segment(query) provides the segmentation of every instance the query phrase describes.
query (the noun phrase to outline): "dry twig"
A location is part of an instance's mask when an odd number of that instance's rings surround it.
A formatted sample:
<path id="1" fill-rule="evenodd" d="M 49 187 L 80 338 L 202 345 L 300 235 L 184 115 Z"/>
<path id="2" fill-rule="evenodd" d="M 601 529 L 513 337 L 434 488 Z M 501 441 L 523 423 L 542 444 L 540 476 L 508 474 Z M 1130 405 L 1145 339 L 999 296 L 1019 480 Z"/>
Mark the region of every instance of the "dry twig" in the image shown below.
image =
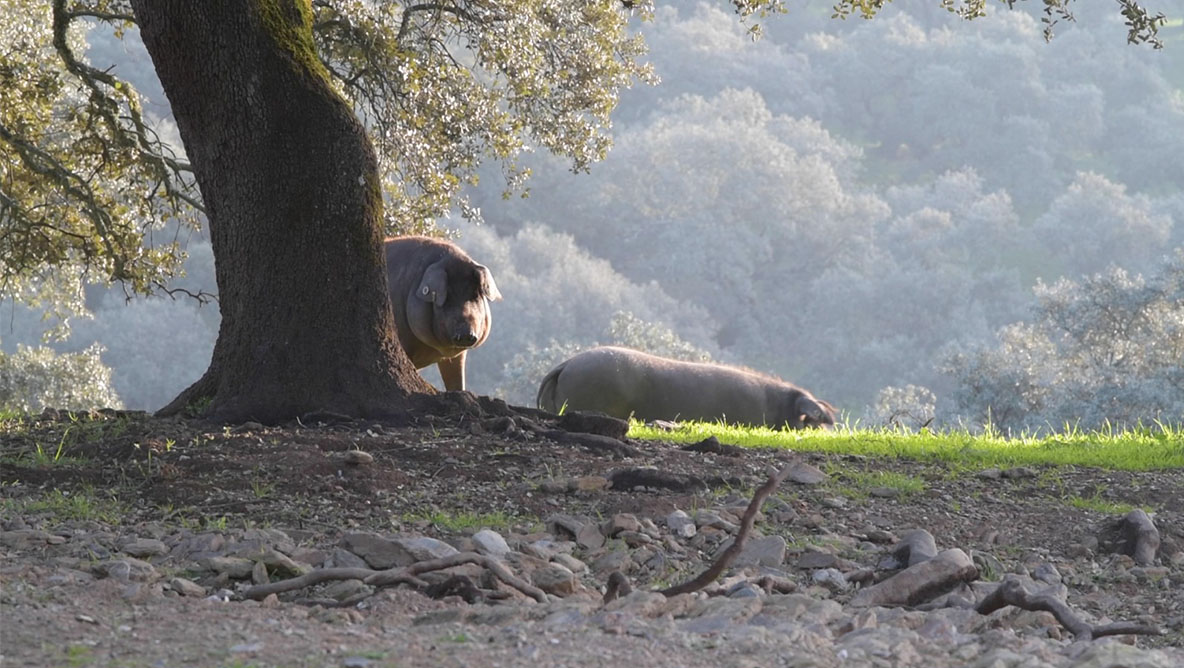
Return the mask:
<path id="1" fill-rule="evenodd" d="M 1009 605 L 1030 611 L 1048 611 L 1068 630 L 1079 640 L 1090 640 L 1104 636 L 1132 634 L 1157 635 L 1163 632 L 1156 627 L 1130 622 L 1119 622 L 1097 626 L 1089 624 L 1076 615 L 1066 603 L 1052 596 L 1034 594 L 1028 591 L 1020 580 L 1014 576 L 1007 576 L 994 591 L 978 603 L 974 608 L 978 613 L 986 615 Z"/>
<path id="2" fill-rule="evenodd" d="M 711 583 L 720 575 L 743 549 L 751 532 L 757 514 L 765 501 L 790 472 L 791 465 L 787 465 L 780 470 L 771 474 L 764 484 L 755 491 L 752 498 L 741 519 L 740 527 L 733 542 L 713 564 L 692 580 L 660 591 L 665 596 L 670 597 L 699 590 Z"/>

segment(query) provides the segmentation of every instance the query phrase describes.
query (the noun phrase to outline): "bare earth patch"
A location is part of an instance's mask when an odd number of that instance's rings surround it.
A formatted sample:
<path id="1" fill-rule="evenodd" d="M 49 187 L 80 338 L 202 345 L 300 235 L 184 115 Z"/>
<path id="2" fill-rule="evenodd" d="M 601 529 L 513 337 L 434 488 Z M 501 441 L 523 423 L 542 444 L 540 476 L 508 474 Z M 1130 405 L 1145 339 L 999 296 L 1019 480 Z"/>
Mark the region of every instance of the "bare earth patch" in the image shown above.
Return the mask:
<path id="1" fill-rule="evenodd" d="M 606 448 L 599 441 L 559 438 L 543 417 L 528 412 L 447 410 L 448 401 L 402 424 L 359 422 L 221 426 L 135 414 L 49 415 L 33 423 L 9 424 L 0 435 L 0 588 L 0 666 L 250 666 L 621 665 L 973 665 L 987 657 L 1006 667 L 1030 650 L 1037 665 L 1121 665 L 1131 651 L 1159 652 L 1151 666 L 1184 665 L 1184 635 L 1184 472 L 1129 473 L 1070 468 L 969 472 L 914 461 L 718 448 L 690 451 L 669 443 L 630 442 L 625 450 Z M 331 558 L 346 533 L 433 537 L 467 549 L 482 527 L 500 532 L 516 550 L 539 540 L 569 541 L 571 555 L 588 564 L 572 597 L 541 607 L 511 594 L 470 604 L 455 595 L 436 600 L 406 587 L 382 587 L 345 607 L 332 607 L 310 591 L 261 602 L 234 600 L 246 585 L 200 572 L 177 556 L 177 541 L 224 534 L 231 543 L 278 529 L 304 559 Z M 927 637 L 922 613 L 903 609 L 880 613 L 877 624 L 844 607 L 859 588 L 830 586 L 814 573 L 827 566 L 847 575 L 868 571 L 881 580 L 893 539 L 912 529 L 926 529 L 941 549 L 957 547 L 976 558 L 984 581 L 1012 572 L 1032 577 L 1051 566 L 1067 589 L 1067 603 L 1094 620 L 1154 623 L 1163 635 L 1118 637 L 1067 650 L 1073 638 L 1043 613 L 1004 612 L 968 626 L 955 617 L 940 640 Z M 795 461 L 817 468 L 825 478 L 818 484 L 783 483 L 767 504 L 756 528 L 766 536 L 782 536 L 787 546 L 782 563 L 748 575 L 775 575 L 837 617 L 829 621 L 800 619 L 803 636 L 795 638 L 786 626 L 759 626 L 760 612 L 712 611 L 728 618 L 717 628 L 681 608 L 651 617 L 605 612 L 599 602 L 611 551 L 625 553 L 626 572 L 637 590 L 659 589 L 694 577 L 729 537 L 729 530 L 702 526 L 695 538 L 669 538 L 665 519 L 673 511 L 738 511 L 771 470 Z M 1145 567 L 1116 552 L 1114 524 L 1127 506 L 1148 508 L 1162 537 L 1156 563 Z M 605 546 L 585 546 L 553 533 L 555 514 L 610 524 L 622 513 L 653 522 L 658 538 L 626 540 L 641 531 L 606 536 Z M 900 627 L 946 648 L 978 647 L 972 657 L 920 655 L 917 645 L 886 645 L 888 657 L 855 650 L 860 633 L 890 627 L 892 615 L 919 615 Z M 143 579 L 103 566 L 139 550 L 156 571 Z M 201 587 L 187 596 L 169 584 L 176 576 Z M 165 543 L 166 553 L 153 554 L 153 539 Z M 705 607 L 703 594 L 685 605 Z"/>

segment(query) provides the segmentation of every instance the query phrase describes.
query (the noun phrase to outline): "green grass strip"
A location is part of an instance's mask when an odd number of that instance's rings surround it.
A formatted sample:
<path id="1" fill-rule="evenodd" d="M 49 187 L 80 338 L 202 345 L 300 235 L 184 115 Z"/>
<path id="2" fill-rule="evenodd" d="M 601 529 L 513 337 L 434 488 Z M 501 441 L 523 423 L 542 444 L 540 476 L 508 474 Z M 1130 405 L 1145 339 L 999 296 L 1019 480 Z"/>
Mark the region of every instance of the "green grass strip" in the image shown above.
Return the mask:
<path id="1" fill-rule="evenodd" d="M 732 426 L 715 423 L 686 423 L 676 431 L 664 431 L 633 420 L 629 434 L 632 438 L 692 443 L 714 436 L 723 443 L 755 448 L 782 448 L 796 451 L 906 458 L 924 461 L 940 461 L 978 468 L 1036 465 L 1072 465 L 1117 470 L 1142 471 L 1184 468 L 1184 428 L 1165 425 L 1121 431 L 1094 431 L 1068 430 L 1064 433 L 1041 436 L 1005 437 L 994 433 L 976 434 L 964 430 L 907 432 L 901 430 L 840 427 L 830 431 L 816 430 L 787 431 Z"/>

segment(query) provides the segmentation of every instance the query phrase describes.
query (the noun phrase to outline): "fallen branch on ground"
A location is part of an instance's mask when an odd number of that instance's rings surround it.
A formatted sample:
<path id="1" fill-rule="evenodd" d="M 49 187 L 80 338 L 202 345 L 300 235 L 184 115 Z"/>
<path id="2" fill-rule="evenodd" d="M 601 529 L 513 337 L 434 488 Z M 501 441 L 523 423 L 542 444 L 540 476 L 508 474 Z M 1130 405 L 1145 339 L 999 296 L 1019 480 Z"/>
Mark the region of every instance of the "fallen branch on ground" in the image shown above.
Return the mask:
<path id="1" fill-rule="evenodd" d="M 1131 634 L 1158 635 L 1163 632 L 1156 627 L 1130 622 L 1119 622 L 1096 626 L 1089 624 L 1076 615 L 1066 603 L 1052 596 L 1035 594 L 1028 591 L 1017 577 L 1008 575 L 994 591 L 974 606 L 976 612 L 986 615 L 1009 605 L 1030 611 L 1045 611 L 1050 613 L 1069 631 L 1079 640 L 1090 640 L 1105 636 Z"/>
<path id="2" fill-rule="evenodd" d="M 757 514 L 767 498 L 789 474 L 792 465 L 788 465 L 771 474 L 764 484 L 755 491 L 752 498 L 741 519 L 740 527 L 732 543 L 713 564 L 692 580 L 660 591 L 666 597 L 697 591 L 714 581 L 742 551 L 751 532 Z"/>
<path id="3" fill-rule="evenodd" d="M 428 588 L 428 583 L 417 577 L 422 574 L 470 563 L 479 565 L 493 573 L 499 580 L 539 602 L 547 602 L 547 597 L 543 591 L 516 576 L 501 562 L 490 557 L 472 552 L 464 552 L 441 558 L 418 562 L 405 567 L 382 570 L 362 568 L 335 568 L 315 570 L 300 576 L 253 587 L 244 592 L 244 597 L 253 600 L 261 600 L 269 595 L 299 589 L 328 581 L 359 579 L 366 584 L 378 587 L 387 585 L 405 583 L 422 590 Z"/>

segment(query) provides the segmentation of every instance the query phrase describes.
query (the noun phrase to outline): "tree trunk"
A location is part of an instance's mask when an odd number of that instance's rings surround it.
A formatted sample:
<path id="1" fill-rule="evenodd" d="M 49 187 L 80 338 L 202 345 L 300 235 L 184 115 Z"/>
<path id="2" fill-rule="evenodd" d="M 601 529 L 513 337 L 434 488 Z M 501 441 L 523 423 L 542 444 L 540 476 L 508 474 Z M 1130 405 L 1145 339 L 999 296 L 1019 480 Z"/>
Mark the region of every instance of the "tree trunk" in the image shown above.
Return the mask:
<path id="1" fill-rule="evenodd" d="M 204 376 L 160 412 L 168 415 L 210 398 L 204 415 L 228 422 L 251 420 L 272 423 L 316 411 L 378 418 L 404 409 L 410 392 L 431 392 L 399 345 L 387 296 L 381 226 L 381 196 L 373 147 L 349 106 L 334 92 L 313 48 L 309 0 L 132 0 L 143 39 L 167 95 L 208 212 L 222 319 L 210 366 Z"/>

